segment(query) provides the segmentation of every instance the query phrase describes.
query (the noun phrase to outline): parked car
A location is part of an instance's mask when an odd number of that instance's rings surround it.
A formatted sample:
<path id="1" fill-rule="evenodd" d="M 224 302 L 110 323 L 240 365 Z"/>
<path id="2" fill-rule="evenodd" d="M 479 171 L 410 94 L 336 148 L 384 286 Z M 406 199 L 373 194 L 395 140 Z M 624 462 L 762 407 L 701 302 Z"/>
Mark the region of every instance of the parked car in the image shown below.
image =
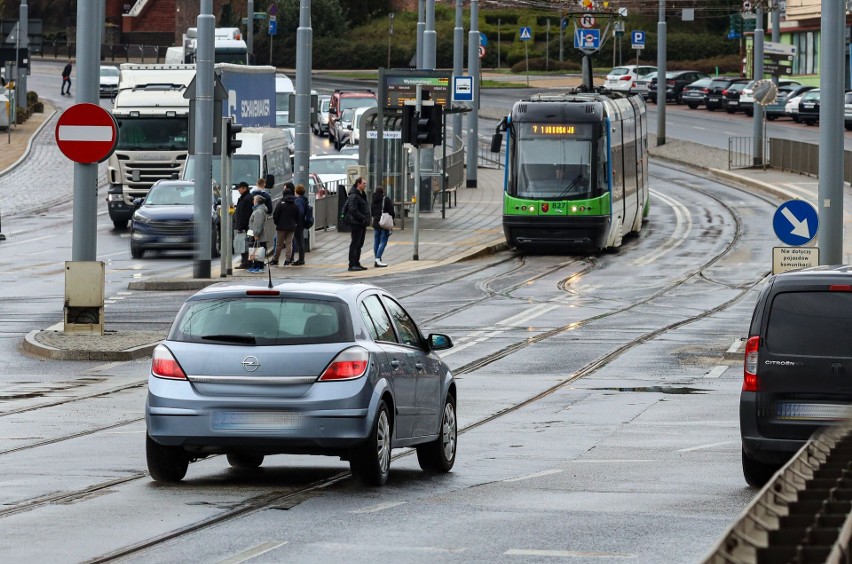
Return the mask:
<path id="1" fill-rule="evenodd" d="M 709 90 L 709 86 L 712 80 L 709 76 L 698 80 L 684 87 L 681 97 L 683 102 L 691 109 L 696 109 L 700 106 L 706 104 L 706 97 Z"/>
<path id="2" fill-rule="evenodd" d="M 699 79 L 707 77 L 706 74 L 696 71 L 687 71 L 682 70 L 678 71 L 670 71 L 666 73 L 666 101 L 673 101 L 678 104 L 682 103 L 682 93 L 685 87 Z M 657 98 L 657 79 L 653 78 L 650 83 L 648 93 L 648 99 L 652 102 L 656 102 Z"/>
<path id="3" fill-rule="evenodd" d="M 311 125 L 313 133 L 319 136 L 324 136 L 328 134 L 328 125 L 329 117 L 328 113 L 330 100 L 331 97 L 327 95 L 318 96 L 318 115 L 317 122 Z"/>
<path id="4" fill-rule="evenodd" d="M 453 347 L 450 337 L 439 333 L 425 336 L 403 306 L 388 292 L 372 285 L 314 282 L 287 282 L 271 288 L 254 285 L 214 285 L 191 296 L 181 308 L 165 341 L 153 351 L 146 405 L 146 456 L 149 473 L 156 482 L 178 482 L 184 478 L 191 460 L 224 453 L 230 466 L 246 469 L 259 468 L 266 456 L 280 453 L 333 455 L 348 461 L 353 474 L 370 485 L 382 486 L 388 479 L 392 448 L 415 447 L 420 468 L 431 473 L 449 472 L 455 462 L 457 433 L 456 384 L 448 367 L 435 352 Z"/>
<path id="5" fill-rule="evenodd" d="M 819 121 L 820 102 L 820 90 L 816 88 L 804 93 L 799 103 L 798 116 L 799 121 L 803 122 L 807 125 L 811 126 L 815 124 Z"/>
<path id="6" fill-rule="evenodd" d="M 323 185 L 325 185 L 329 193 L 337 193 L 337 185 L 343 185 L 347 193 L 350 187 L 348 180 L 347 168 L 354 165 L 358 165 L 358 155 L 352 154 L 330 153 L 326 154 L 314 155 L 310 157 L 309 166 L 310 171 L 318 175 Z"/>
<path id="7" fill-rule="evenodd" d="M 604 88 L 615 91 L 632 92 L 636 85 L 636 81 L 648 74 L 657 71 L 657 67 L 649 66 L 626 65 L 613 68 L 606 76 Z"/>
<path id="8" fill-rule="evenodd" d="M 807 91 L 815 88 L 815 86 L 809 86 L 793 84 L 779 86 L 775 103 L 769 105 L 764 108 L 764 113 L 767 119 L 771 121 L 781 117 L 791 117 L 785 110 L 787 104 L 792 98 L 797 97 Z M 796 103 L 796 110 L 798 110 L 798 100 Z"/>
<path id="9" fill-rule="evenodd" d="M 722 92 L 733 84 L 739 82 L 747 83 L 749 79 L 745 79 L 734 77 L 714 77 L 708 87 L 706 102 L 706 108 L 711 111 L 722 108 L 722 98 L 723 96 Z"/>
<path id="10" fill-rule="evenodd" d="M 643 76 L 639 78 L 635 81 L 635 85 L 632 92 L 642 95 L 645 100 L 649 100 L 648 96 L 649 86 L 652 80 L 656 79 L 657 74 L 656 70 Z"/>
<path id="11" fill-rule="evenodd" d="M 190 180 L 159 180 L 153 185 L 144 199 L 138 197 L 134 202 L 136 209 L 131 220 L 130 243 L 131 256 L 137 259 L 142 258 L 147 250 L 192 250 L 196 247 L 197 235 L 194 228 L 195 218 L 194 192 L 195 182 Z M 211 212 L 212 230 L 213 235 L 211 252 L 213 257 L 219 256 L 220 248 L 220 238 L 218 204 L 215 193 Z"/>
<path id="12" fill-rule="evenodd" d="M 795 96 L 789 97 L 787 102 L 785 105 L 785 114 L 789 117 L 794 121 L 798 123 L 800 122 L 798 115 L 798 110 L 801 99 L 807 91 L 805 91 Z"/>
<path id="13" fill-rule="evenodd" d="M 742 109 L 740 100 L 742 91 L 745 87 L 747 83 L 738 82 L 732 84 L 727 88 L 722 91 L 722 106 L 726 112 L 732 114 Z"/>
<path id="14" fill-rule="evenodd" d="M 848 344 L 848 326 L 852 311 L 852 266 L 821 266 L 777 274 L 767 282 L 757 299 L 746 342 L 744 365 L 744 376 L 739 406 L 743 472 L 746 482 L 755 487 L 764 485 L 777 469 L 791 458 L 821 426 L 849 418 L 852 393 L 846 377 L 852 373 L 852 351 Z"/>
<path id="15" fill-rule="evenodd" d="M 753 109 L 754 100 L 753 87 L 756 80 L 751 80 L 742 91 L 740 102 L 742 108 L 749 117 L 752 117 L 754 113 L 754 107 Z M 799 82 L 788 80 L 778 81 L 778 87 L 793 85 L 799 85 Z"/>
<path id="16" fill-rule="evenodd" d="M 118 92 L 119 74 L 119 70 L 117 67 L 109 65 L 101 65 L 99 71 L 99 98 L 115 98 Z"/>
<path id="17" fill-rule="evenodd" d="M 852 130 L 852 92 L 846 92 L 844 98 L 845 109 L 844 114 L 844 124 L 846 130 Z"/>

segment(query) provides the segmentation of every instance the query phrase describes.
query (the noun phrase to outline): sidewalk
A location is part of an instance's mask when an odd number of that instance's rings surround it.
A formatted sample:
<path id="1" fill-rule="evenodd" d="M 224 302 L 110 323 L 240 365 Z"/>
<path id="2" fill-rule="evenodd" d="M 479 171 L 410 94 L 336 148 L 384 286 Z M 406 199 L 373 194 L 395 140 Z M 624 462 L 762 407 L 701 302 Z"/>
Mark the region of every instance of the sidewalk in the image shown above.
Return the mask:
<path id="1" fill-rule="evenodd" d="M 382 269 L 370 268 L 362 272 L 347 272 L 350 235 L 333 230 L 317 232 L 304 266 L 271 267 L 273 280 L 331 278 L 341 280 L 355 280 L 380 284 L 384 275 L 418 270 L 453 263 L 505 249 L 501 216 L 503 169 L 479 168 L 477 172 L 478 188 L 460 188 L 457 194 L 457 206 L 446 208 L 442 219 L 440 197 L 434 201 L 434 211 L 419 214 L 418 260 L 414 260 L 414 217 L 405 218 L 405 228 L 394 230 L 382 259 L 391 266 Z M 752 169 L 728 171 L 727 151 L 674 139 L 658 148 L 651 135 L 649 145 L 652 158 L 695 169 L 722 181 L 773 194 L 782 200 L 797 198 L 814 200 L 816 194 L 796 186 L 817 181 L 803 176 L 771 170 Z M 112 331 L 102 336 L 83 337 L 63 334 L 61 327 L 29 332 L 22 345 L 29 353 L 52 359 L 108 360 L 126 360 L 148 356 L 163 336 L 139 331 Z M 226 279 L 219 276 L 219 260 L 212 262 L 211 279 L 193 279 L 190 270 L 183 276 L 166 279 L 153 277 L 130 282 L 128 290 L 196 290 L 221 281 L 267 281 L 267 274 L 249 274 L 238 269 Z M 0 153 L 0 177 L 24 163 L 30 151 L 29 139 L 37 132 L 40 125 L 51 126 L 51 109 L 13 130 L 11 141 Z M 373 265 L 372 233 L 369 229 L 363 249 L 362 265 Z"/>

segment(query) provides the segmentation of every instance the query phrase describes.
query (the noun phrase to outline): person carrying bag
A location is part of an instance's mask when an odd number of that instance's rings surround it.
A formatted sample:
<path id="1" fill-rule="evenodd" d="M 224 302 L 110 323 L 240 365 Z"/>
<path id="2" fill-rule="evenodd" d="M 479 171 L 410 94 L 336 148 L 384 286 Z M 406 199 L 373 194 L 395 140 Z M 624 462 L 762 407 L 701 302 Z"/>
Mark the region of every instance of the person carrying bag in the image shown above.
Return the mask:
<path id="1" fill-rule="evenodd" d="M 395 214 L 391 200 L 386 196 L 383 188 L 379 185 L 376 189 L 373 195 L 371 205 L 371 214 L 373 219 L 374 237 L 374 245 L 375 267 L 380 268 L 389 266 L 382 259 L 383 253 L 393 229 Z"/>

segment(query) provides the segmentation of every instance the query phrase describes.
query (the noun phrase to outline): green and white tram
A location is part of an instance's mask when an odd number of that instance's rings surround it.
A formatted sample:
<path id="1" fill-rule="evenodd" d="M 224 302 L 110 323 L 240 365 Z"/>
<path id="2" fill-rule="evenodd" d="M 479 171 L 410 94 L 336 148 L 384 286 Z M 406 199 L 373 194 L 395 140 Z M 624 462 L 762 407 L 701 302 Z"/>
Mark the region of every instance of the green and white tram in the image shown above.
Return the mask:
<path id="1" fill-rule="evenodd" d="M 496 152 L 502 144 L 501 130 L 507 133 L 503 215 L 504 234 L 508 243 L 522 250 L 557 249 L 603 249 L 619 247 L 624 236 L 639 233 L 650 206 L 647 167 L 647 121 L 645 104 L 640 96 L 614 93 L 568 93 L 556 95 L 538 95 L 515 103 L 510 115 L 501 122 L 491 148 Z"/>

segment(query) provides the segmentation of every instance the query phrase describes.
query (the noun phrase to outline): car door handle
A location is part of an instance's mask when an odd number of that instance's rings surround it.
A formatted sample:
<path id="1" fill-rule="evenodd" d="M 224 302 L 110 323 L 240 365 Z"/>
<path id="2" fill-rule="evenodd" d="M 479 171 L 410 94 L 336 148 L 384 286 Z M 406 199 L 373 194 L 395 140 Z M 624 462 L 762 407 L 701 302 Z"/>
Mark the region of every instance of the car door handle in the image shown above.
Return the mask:
<path id="1" fill-rule="evenodd" d="M 414 365 L 417 370 L 420 371 L 422 370 L 424 365 L 421 363 L 415 363 L 415 365 Z"/>
<path id="2" fill-rule="evenodd" d="M 394 369 L 399 368 L 400 364 L 401 363 L 397 360 L 392 360 L 391 359 L 390 364 Z"/>

